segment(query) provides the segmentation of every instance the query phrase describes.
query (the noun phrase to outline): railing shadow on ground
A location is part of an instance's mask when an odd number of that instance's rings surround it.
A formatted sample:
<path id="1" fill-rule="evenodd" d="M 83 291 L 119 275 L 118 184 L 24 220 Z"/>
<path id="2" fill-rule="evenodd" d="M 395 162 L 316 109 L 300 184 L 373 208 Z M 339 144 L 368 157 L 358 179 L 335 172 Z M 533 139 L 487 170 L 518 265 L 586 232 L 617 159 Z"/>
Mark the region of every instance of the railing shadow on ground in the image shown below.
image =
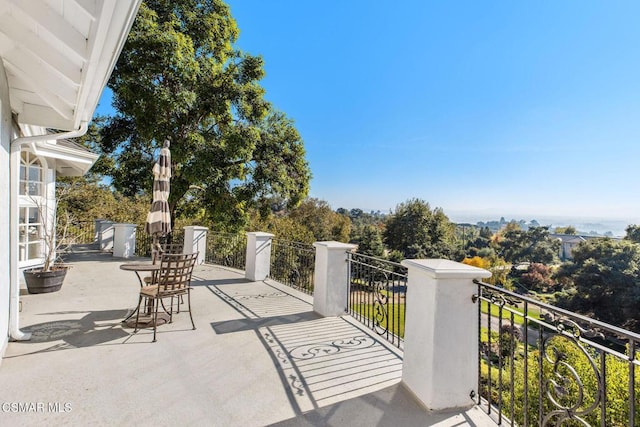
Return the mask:
<path id="1" fill-rule="evenodd" d="M 372 393 L 393 385 L 400 381 L 402 369 L 402 355 L 388 344 L 383 342 L 348 317 L 324 318 L 313 312 L 310 304 L 290 293 L 263 282 L 254 282 L 247 286 L 241 285 L 231 293 L 227 286 L 208 285 L 210 291 L 242 315 L 242 319 L 211 323 L 213 329 L 218 335 L 253 330 L 268 353 L 276 368 L 284 390 L 294 411 L 298 415 L 352 398 Z"/>

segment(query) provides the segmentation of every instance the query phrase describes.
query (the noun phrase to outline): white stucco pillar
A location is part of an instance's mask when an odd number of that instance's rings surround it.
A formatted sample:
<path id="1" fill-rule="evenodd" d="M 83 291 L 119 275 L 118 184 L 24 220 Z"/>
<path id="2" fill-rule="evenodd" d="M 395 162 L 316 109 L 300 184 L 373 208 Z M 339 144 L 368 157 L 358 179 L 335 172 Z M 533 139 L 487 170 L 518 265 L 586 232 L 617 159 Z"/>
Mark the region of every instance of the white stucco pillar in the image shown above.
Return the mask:
<path id="1" fill-rule="evenodd" d="M 401 264 L 408 268 L 403 373 L 403 382 L 428 410 L 437 410 L 468 407 L 474 405 L 470 395 L 473 390 L 477 396 L 478 374 L 478 305 L 472 302 L 472 297 L 477 291 L 477 287 L 472 280 L 491 277 L 490 271 L 448 260 L 424 259 L 423 260 L 403 260 Z"/>
<path id="2" fill-rule="evenodd" d="M 348 294 L 350 279 L 348 276 L 348 270 L 347 253 L 355 249 L 356 245 L 333 241 L 314 242 L 316 250 L 314 277 L 314 292 L 313 297 L 314 311 L 321 315 L 326 317 L 343 315 L 347 310 L 348 304 Z"/>
<path id="3" fill-rule="evenodd" d="M 183 253 L 187 254 L 199 252 L 196 263 L 199 265 L 205 263 L 206 251 L 206 244 L 208 228 L 201 226 L 184 226 L 184 240 Z"/>
<path id="4" fill-rule="evenodd" d="M 266 279 L 270 272 L 271 245 L 274 235 L 269 233 L 259 232 L 247 232 L 247 239 L 246 260 L 245 271 L 245 276 L 248 280 L 255 281 L 260 281 Z"/>
<path id="5" fill-rule="evenodd" d="M 94 243 L 98 243 L 98 245 L 100 241 L 100 237 L 101 223 L 107 220 L 105 219 L 94 219 Z"/>
<path id="6" fill-rule="evenodd" d="M 112 221 L 104 220 L 99 223 L 98 238 L 99 247 L 101 251 L 108 251 L 113 249 L 114 230 Z"/>
<path id="7" fill-rule="evenodd" d="M 136 233 L 137 225 L 128 223 L 117 223 L 113 225 L 113 257 L 128 258 L 135 255 Z"/>

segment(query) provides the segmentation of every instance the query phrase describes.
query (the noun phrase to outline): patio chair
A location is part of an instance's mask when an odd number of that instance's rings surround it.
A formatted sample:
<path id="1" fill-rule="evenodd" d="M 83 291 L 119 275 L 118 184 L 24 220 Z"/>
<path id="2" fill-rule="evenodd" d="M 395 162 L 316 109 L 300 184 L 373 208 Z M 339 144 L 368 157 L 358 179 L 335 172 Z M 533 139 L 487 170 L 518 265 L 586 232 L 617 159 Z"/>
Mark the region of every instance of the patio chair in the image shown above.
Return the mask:
<path id="1" fill-rule="evenodd" d="M 191 289 L 190 284 L 192 273 L 198 256 L 198 252 L 191 254 L 163 254 L 160 258 L 160 267 L 159 271 L 152 275 L 152 280 L 150 284 L 143 286 L 140 290 L 134 333 L 138 332 L 139 326 L 139 316 L 141 305 L 144 300 L 152 303 L 153 311 L 153 318 L 151 322 L 154 330 L 153 338 L 153 342 L 156 342 L 156 337 L 159 306 L 162 305 L 163 309 L 169 316 L 169 323 L 172 323 L 173 313 L 173 298 L 187 296 L 188 309 L 193 329 L 196 329 L 192 316 L 190 294 Z M 171 299 L 168 312 L 162 300 Z"/>
<path id="2" fill-rule="evenodd" d="M 158 245 L 156 249 L 152 248 L 152 264 L 155 265 L 163 254 L 183 254 L 183 243 L 163 243 Z M 152 280 L 152 276 L 148 276 L 143 278 L 143 279 L 146 284 L 150 284 Z"/>
<path id="3" fill-rule="evenodd" d="M 163 254 L 183 254 L 183 243 L 158 243 L 155 248 L 152 246 L 152 264 L 156 265 L 158 261 Z M 144 283 L 148 285 L 152 283 L 152 276 L 147 276 L 143 278 Z M 178 301 L 177 310 L 178 314 L 180 310 L 180 304 L 183 303 L 182 295 Z"/>

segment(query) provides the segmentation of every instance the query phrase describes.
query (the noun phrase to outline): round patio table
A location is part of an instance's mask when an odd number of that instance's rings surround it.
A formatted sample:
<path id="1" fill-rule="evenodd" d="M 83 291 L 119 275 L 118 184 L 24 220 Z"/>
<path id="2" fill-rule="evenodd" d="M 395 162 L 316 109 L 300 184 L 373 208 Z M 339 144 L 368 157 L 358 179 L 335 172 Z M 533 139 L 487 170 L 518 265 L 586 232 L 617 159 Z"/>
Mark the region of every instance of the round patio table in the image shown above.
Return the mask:
<path id="1" fill-rule="evenodd" d="M 160 263 L 154 264 L 150 262 L 132 262 L 120 265 L 120 269 L 122 270 L 135 272 L 141 287 L 144 286 L 144 281 L 140 273 L 152 273 L 160 270 Z M 138 326 L 143 327 L 149 327 L 153 321 L 153 303 L 146 304 L 146 314 L 138 319 Z M 122 322 L 131 327 L 136 327 L 135 320 L 132 322 L 128 320 L 138 312 L 138 305 L 135 310 L 125 318 Z M 168 321 L 164 315 L 158 315 L 158 324 L 159 326 L 162 319 L 162 325 Z"/>

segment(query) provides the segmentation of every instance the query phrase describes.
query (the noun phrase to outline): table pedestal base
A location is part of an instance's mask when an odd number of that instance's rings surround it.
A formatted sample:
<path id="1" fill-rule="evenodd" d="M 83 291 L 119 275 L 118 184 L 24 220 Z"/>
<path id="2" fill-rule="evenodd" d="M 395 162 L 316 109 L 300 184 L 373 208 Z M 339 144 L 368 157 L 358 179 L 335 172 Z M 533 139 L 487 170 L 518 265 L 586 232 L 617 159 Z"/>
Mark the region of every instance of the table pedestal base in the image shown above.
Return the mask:
<path id="1" fill-rule="evenodd" d="M 154 315 L 145 314 L 140 316 L 138 320 L 137 325 L 139 329 L 144 328 L 152 328 L 154 325 Z M 157 325 L 155 326 L 160 326 L 169 322 L 170 316 L 166 313 L 162 312 L 161 314 L 159 311 L 157 318 Z M 123 325 L 130 328 L 136 328 L 136 318 L 137 317 L 133 316 L 123 321 Z"/>

